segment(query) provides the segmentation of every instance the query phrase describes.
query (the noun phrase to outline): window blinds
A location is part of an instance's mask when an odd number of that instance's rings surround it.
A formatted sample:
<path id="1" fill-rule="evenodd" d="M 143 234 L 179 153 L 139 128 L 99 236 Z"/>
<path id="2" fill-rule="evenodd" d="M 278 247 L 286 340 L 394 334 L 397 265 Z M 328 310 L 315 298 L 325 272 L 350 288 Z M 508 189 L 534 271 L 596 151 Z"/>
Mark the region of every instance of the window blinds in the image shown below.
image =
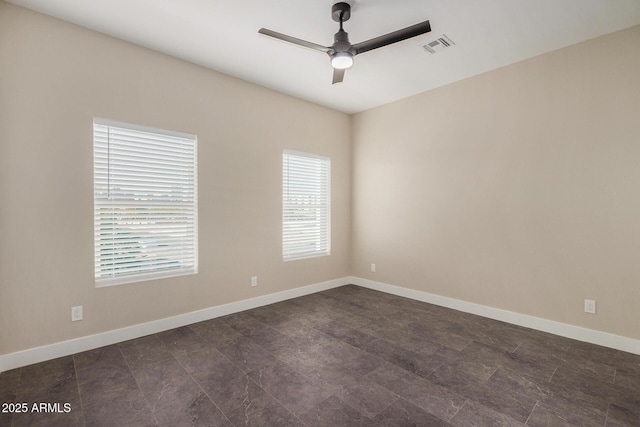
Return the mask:
<path id="1" fill-rule="evenodd" d="M 283 260 L 291 260 L 330 254 L 330 159 L 315 155 L 285 151 L 283 155 Z"/>
<path id="2" fill-rule="evenodd" d="M 194 135 L 182 134 L 113 122 L 102 119 L 94 119 L 94 202 L 95 278 L 96 286 L 110 285 L 192 273 L 197 273 L 197 141 Z"/>

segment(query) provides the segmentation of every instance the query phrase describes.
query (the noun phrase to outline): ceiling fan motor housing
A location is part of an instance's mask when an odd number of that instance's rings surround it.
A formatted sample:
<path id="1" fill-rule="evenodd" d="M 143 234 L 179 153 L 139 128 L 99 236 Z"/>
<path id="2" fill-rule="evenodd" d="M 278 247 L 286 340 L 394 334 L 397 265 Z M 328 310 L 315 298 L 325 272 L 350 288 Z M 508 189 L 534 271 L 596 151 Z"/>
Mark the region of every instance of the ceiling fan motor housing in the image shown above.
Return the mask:
<path id="1" fill-rule="evenodd" d="M 332 50 L 335 52 L 348 52 L 355 56 L 356 52 L 351 43 L 349 42 L 348 33 L 341 29 L 334 35 L 334 43 L 332 46 Z"/>

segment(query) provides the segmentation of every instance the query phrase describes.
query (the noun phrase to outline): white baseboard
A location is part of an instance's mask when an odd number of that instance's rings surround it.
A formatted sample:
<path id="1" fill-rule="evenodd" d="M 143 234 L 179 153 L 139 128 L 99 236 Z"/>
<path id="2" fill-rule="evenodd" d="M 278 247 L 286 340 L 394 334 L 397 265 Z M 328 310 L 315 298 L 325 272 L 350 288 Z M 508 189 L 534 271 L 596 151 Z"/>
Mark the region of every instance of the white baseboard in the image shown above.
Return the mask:
<path id="1" fill-rule="evenodd" d="M 43 346 L 24 350 L 0 356 L 0 372 L 73 354 L 164 331 L 206 320 L 298 297 L 352 283 L 346 277 L 262 296 L 200 310 L 123 328 Z"/>
<path id="2" fill-rule="evenodd" d="M 346 281 L 359 286 L 392 294 L 453 309 L 545 332 L 581 341 L 595 344 L 619 350 L 640 355 L 640 340 L 630 338 L 590 329 L 509 311 L 437 295 L 356 277 L 351 277 Z"/>
<path id="3" fill-rule="evenodd" d="M 561 336 L 640 355 L 640 340 L 630 338 L 518 313 L 383 283 L 361 278 L 351 276 L 222 305 L 106 332 L 7 354 L 0 356 L 0 372 L 97 348 L 210 319 L 310 294 L 345 285 L 351 284 L 449 308 Z"/>

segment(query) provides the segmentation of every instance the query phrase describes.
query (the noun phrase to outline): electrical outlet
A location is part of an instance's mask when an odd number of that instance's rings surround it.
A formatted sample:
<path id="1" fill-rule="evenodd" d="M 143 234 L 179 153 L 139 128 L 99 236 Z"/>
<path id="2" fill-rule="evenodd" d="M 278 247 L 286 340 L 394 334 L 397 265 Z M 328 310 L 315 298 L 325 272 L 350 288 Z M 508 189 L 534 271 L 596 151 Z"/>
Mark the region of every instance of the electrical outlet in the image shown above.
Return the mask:
<path id="1" fill-rule="evenodd" d="M 71 320 L 74 321 L 79 321 L 83 319 L 83 307 L 81 306 L 71 307 Z"/>
<path id="2" fill-rule="evenodd" d="M 373 263 L 371 265 L 371 272 L 374 272 L 375 274 L 376 270 L 376 265 L 377 264 Z"/>
<path id="3" fill-rule="evenodd" d="M 258 285 L 258 281 L 257 276 L 252 276 L 251 279 L 251 285 L 252 287 L 256 287 Z"/>
<path id="4" fill-rule="evenodd" d="M 584 310 L 586 313 L 595 314 L 596 314 L 596 301 L 594 300 L 585 299 L 584 304 Z"/>

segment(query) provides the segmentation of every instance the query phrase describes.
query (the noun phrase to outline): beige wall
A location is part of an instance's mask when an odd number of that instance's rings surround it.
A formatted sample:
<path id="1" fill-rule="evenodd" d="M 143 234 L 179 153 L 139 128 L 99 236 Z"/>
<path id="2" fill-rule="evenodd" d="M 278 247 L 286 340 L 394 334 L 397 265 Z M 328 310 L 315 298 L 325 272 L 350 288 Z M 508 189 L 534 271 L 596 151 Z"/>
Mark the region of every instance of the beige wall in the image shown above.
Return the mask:
<path id="1" fill-rule="evenodd" d="M 0 354 L 4 354 L 310 284 L 349 275 L 350 202 L 350 117 L 169 57 L 0 1 L 0 326 Z M 92 122 L 93 116 L 197 134 L 199 147 L 199 275 L 95 289 L 93 278 L 93 217 Z M 294 149 L 332 157 L 332 254 L 328 257 L 283 263 L 281 256 L 281 150 Z M 84 321 L 70 322 L 70 307 L 84 305 Z M 259 287 L 250 288 L 251 275 L 258 275 Z"/>
<path id="2" fill-rule="evenodd" d="M 640 337 L 640 27 L 635 27 L 510 66 L 354 116 L 353 181 L 353 274 L 364 278 L 634 338 Z M 597 299 L 597 316 L 583 313 L 583 299 Z M 377 273 L 370 273 L 370 263 L 377 263 Z"/>

